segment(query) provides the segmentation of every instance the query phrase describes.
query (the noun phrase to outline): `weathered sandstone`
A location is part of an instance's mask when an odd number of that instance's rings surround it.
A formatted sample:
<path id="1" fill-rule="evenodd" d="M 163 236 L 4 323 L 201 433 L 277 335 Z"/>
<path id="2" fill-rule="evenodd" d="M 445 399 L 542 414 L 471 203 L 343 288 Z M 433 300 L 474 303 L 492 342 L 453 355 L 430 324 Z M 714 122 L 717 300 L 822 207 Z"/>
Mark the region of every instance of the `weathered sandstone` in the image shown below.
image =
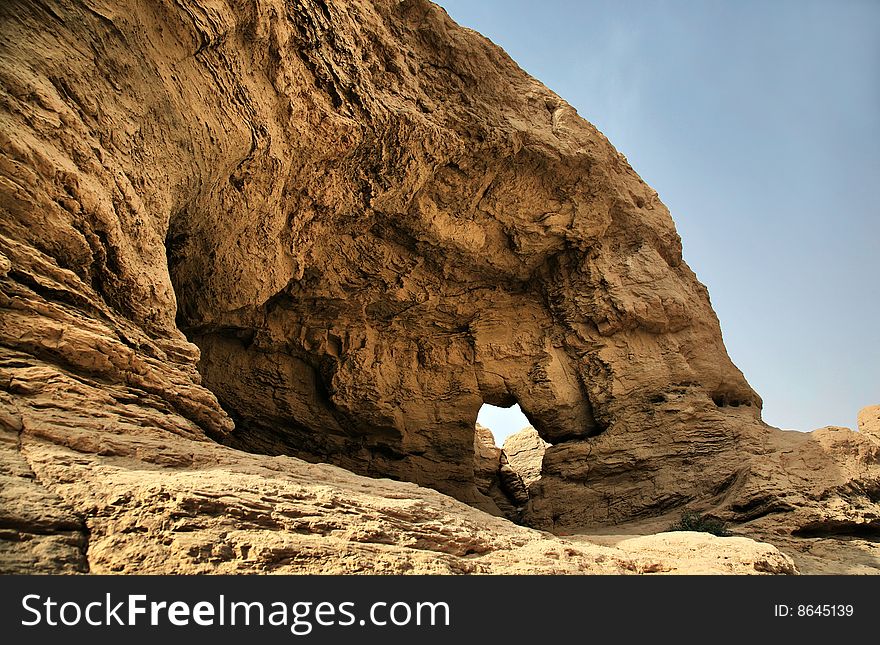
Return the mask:
<path id="1" fill-rule="evenodd" d="M 543 460 L 546 449 L 550 444 L 543 440 L 534 428 L 528 427 L 508 437 L 504 443 L 503 450 L 511 467 L 520 475 L 525 485 L 529 486 L 541 478 Z"/>
<path id="2" fill-rule="evenodd" d="M 669 211 L 602 134 L 485 38 L 456 24 L 427 0 L 117 0 L 11 1 L 0 4 L 0 421 L 3 429 L 0 552 L 5 569 L 57 571 L 356 571 L 616 571 L 621 567 L 582 551 L 560 565 L 536 556 L 546 539 L 560 555 L 564 542 L 464 507 L 423 485 L 481 509 L 559 532 L 638 521 L 692 506 L 740 524 L 745 534 L 797 540 L 877 539 L 880 474 L 876 409 L 864 415 L 861 433 L 834 428 L 804 435 L 773 430 L 760 422 L 760 400 L 728 357 L 706 291 L 684 261 Z M 546 447 L 538 480 L 535 457 L 522 471 L 508 452 L 475 451 L 475 421 L 481 404 L 520 405 Z M 369 480 L 303 459 L 414 484 Z M 347 533 L 334 508 L 359 519 Z"/>
<path id="3" fill-rule="evenodd" d="M 474 484 L 472 452 L 474 422 L 481 403 L 519 404 L 545 439 L 553 443 L 608 433 L 621 451 L 646 440 L 668 446 L 697 439 L 708 457 L 735 445 L 734 426 L 757 417 L 760 401 L 727 357 L 707 294 L 681 259 L 680 244 L 667 209 L 599 132 L 485 39 L 452 23 L 442 10 L 424 1 L 340 2 L 143 3 L 70 2 L 51 11 L 34 2 L 4 4 L 4 254 L 10 263 L 9 290 L 18 297 L 4 333 L 5 345 L 117 381 L 139 380 L 153 395 L 182 412 L 207 435 L 245 449 L 332 462 L 364 474 L 408 479 L 492 508 Z M 714 482 L 685 456 L 669 448 L 631 475 L 657 467 L 688 471 L 682 496 L 695 495 Z M 666 411 L 664 423 L 648 424 L 659 400 L 673 397 L 696 410 L 695 419 Z M 199 386 L 193 367 L 199 354 L 181 338 L 180 328 L 201 348 L 200 377 L 224 408 Z"/>
<path id="4" fill-rule="evenodd" d="M 28 513 L 26 503 L 38 503 L 39 515 L 18 523 L 14 540 L 7 535 L 0 545 L 16 547 L 0 553 L 0 572 L 176 573 L 571 573 L 612 574 L 651 573 L 797 573 L 792 561 L 773 546 L 741 538 L 736 543 L 698 534 L 648 537 L 636 543 L 607 546 L 584 539 L 570 540 L 516 525 L 414 484 L 362 477 L 327 464 L 309 464 L 296 458 L 255 456 L 209 442 L 178 437 L 148 423 L 116 437 L 104 451 L 94 450 L 102 435 L 90 428 L 71 434 L 51 422 L 29 415 L 25 424 L 33 430 L 21 438 L 20 454 L 32 470 L 4 483 L 4 492 L 23 501 L 10 510 Z"/>

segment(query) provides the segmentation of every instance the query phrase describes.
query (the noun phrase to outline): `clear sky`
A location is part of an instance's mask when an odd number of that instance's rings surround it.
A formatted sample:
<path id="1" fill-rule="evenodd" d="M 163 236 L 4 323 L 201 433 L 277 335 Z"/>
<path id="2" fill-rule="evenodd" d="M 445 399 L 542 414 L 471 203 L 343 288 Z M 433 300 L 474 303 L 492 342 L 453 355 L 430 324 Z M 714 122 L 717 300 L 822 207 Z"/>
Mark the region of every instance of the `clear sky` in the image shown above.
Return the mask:
<path id="1" fill-rule="evenodd" d="M 501 408 L 484 403 L 478 414 L 477 423 L 492 430 L 496 445 L 502 447 L 505 439 L 509 436 L 530 425 L 529 421 L 522 412 L 518 403 L 509 408 Z"/>
<path id="2" fill-rule="evenodd" d="M 453 19 L 500 44 L 524 69 L 559 94 L 602 131 L 670 208 L 683 242 L 685 259 L 708 287 L 732 359 L 764 399 L 764 420 L 779 427 L 808 430 L 827 425 L 856 426 L 857 410 L 880 400 L 880 0 L 627 0 L 439 0 Z"/>

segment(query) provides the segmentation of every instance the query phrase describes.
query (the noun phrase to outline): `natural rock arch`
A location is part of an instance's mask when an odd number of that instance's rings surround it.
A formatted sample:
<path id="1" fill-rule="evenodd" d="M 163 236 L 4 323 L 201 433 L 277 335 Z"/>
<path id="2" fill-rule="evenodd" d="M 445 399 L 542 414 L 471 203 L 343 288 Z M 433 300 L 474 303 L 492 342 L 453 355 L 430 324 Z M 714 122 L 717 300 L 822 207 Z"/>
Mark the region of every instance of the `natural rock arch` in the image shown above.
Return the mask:
<path id="1" fill-rule="evenodd" d="M 16 95 L 26 137 L 9 144 L 11 181 L 27 188 L 27 200 L 8 192 L 4 233 L 36 249 L 87 287 L 137 340 L 134 351 L 165 357 L 151 388 L 214 437 L 251 450 L 297 454 L 371 474 L 414 480 L 472 502 L 477 500 L 470 463 L 474 420 L 481 403 L 517 398 L 546 440 L 569 443 L 614 427 L 615 449 L 628 450 L 625 430 L 655 412 L 656 400 L 684 396 L 714 418 L 713 397 L 750 403 L 753 417 L 760 402 L 727 357 L 705 290 L 682 261 L 679 240 L 665 207 L 600 133 L 482 36 L 456 27 L 441 9 L 421 0 L 404 2 L 298 3 L 293 11 L 274 1 L 183 10 L 171 2 L 78 11 L 88 31 L 46 30 L 39 38 L 61 40 L 66 73 L 8 66 L 4 80 Z M 39 5 L 9 8 L 8 43 L 28 40 L 19 34 L 52 19 Z M 201 378 L 236 422 L 236 429 L 191 378 L 192 350 L 181 342 L 178 326 L 201 348 Z M 47 268 L 6 245 L 23 272 L 45 276 Z M 721 423 L 703 443 L 727 449 L 732 439 Z M 39 175 L 22 174 L 38 157 L 49 170 Z M 694 470 L 694 493 L 703 478 Z M 681 433 L 696 423 L 682 419 Z M 54 115 L 41 121 L 34 110 Z"/>
<path id="2" fill-rule="evenodd" d="M 593 436 L 617 422 L 650 413 L 669 388 L 701 402 L 720 397 L 757 405 L 759 401 L 727 357 L 705 292 L 681 260 L 679 242 L 666 209 L 602 135 L 482 37 L 456 30 L 442 11 L 424 1 L 376 5 L 327 5 L 334 21 L 348 15 L 359 32 L 352 40 L 328 38 L 325 9 L 305 3 L 287 23 L 272 22 L 273 8 L 244 20 L 198 26 L 209 31 L 193 62 L 194 74 L 214 66 L 233 84 L 204 109 L 205 128 L 192 124 L 201 175 L 188 183 L 199 189 L 171 214 L 167 232 L 170 275 L 177 297 L 177 323 L 202 350 L 200 372 L 238 427 L 226 440 L 236 447 L 330 461 L 362 473 L 409 479 L 479 504 L 469 463 L 474 418 L 481 403 L 517 398 L 545 439 L 555 443 Z M 249 68 L 229 70 L 227 53 L 246 44 L 256 52 Z M 449 87 L 459 88 L 457 101 L 448 101 Z M 729 442 L 725 430 L 712 444 Z"/>
<path id="3" fill-rule="evenodd" d="M 4 290 L 1 346 L 15 376 L 6 377 L 20 416 L 44 414 L 27 396 L 44 382 L 40 369 L 77 376 L 59 401 L 101 400 L 123 429 L 134 408 L 175 434 L 202 440 L 208 437 L 253 451 L 294 453 L 371 474 L 414 480 L 480 505 L 473 467 L 474 423 L 480 404 L 517 399 L 550 446 L 525 514 L 528 522 L 548 527 L 617 522 L 724 495 L 749 497 L 743 453 L 765 454 L 770 435 L 759 419 L 760 400 L 727 356 L 706 290 L 687 267 L 668 211 L 603 135 L 483 37 L 455 25 L 440 8 L 422 0 L 361 2 L 124 2 L 95 7 L 74 3 L 53 10 L 39 3 L 2 4 L 3 149 L 0 268 Z M 65 425 L 43 420 L 40 431 L 62 442 Z"/>

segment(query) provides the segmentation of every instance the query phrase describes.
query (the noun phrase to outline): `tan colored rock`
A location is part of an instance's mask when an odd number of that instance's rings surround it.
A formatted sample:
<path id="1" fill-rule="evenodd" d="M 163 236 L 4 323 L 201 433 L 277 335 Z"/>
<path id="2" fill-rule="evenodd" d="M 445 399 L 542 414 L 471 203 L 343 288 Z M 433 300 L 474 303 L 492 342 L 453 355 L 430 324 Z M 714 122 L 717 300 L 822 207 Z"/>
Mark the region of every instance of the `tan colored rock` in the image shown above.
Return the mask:
<path id="1" fill-rule="evenodd" d="M 51 414 L 28 416 L 21 451 L 47 493 L 57 496 L 75 516 L 86 518 L 88 541 L 83 553 L 91 573 L 533 573 L 550 574 L 573 573 L 616 574 L 680 571 L 708 572 L 721 565 L 726 573 L 791 573 L 787 558 L 771 547 L 751 542 L 706 545 L 704 562 L 694 562 L 689 548 L 654 548 L 649 552 L 626 545 L 613 548 L 582 540 L 575 542 L 516 525 L 414 484 L 365 478 L 333 466 L 309 464 L 295 458 L 250 455 L 209 442 L 193 442 L 160 428 L 144 426 L 138 434 L 120 435 L 106 455 L 93 452 L 94 430 L 71 434 L 55 424 Z M 5 572 L 31 571 L 30 565 L 4 558 L 1 566 Z M 755 551 L 777 564 L 773 570 L 754 567 Z"/>
<path id="2" fill-rule="evenodd" d="M 4 483 L 0 553 L 4 569 L 123 571 L 630 571 L 643 570 L 458 505 L 446 516 L 447 498 L 407 484 L 378 482 L 298 460 L 332 463 L 364 475 L 413 481 L 497 513 L 497 499 L 513 499 L 507 514 L 553 530 L 621 523 L 686 507 L 709 507 L 752 531 L 808 540 L 874 533 L 877 516 L 877 448 L 871 433 L 828 430 L 797 438 L 760 423 L 760 400 L 728 358 L 706 290 L 682 260 L 680 242 L 667 209 L 600 132 L 486 39 L 457 25 L 426 0 L 261 0 L 252 4 L 197 0 L 100 0 L 48 4 L 19 0 L 0 4 L 0 416 L 3 424 Z M 521 406 L 548 447 L 525 509 L 511 466 L 498 457 L 498 495 L 480 492 L 473 426 L 482 403 Z"/>
<path id="3" fill-rule="evenodd" d="M 519 402 L 541 435 L 555 444 L 615 430 L 619 449 L 630 454 L 630 427 L 652 445 L 678 445 L 683 436 L 646 422 L 656 399 L 674 390 L 709 412 L 683 421 L 686 439 L 697 425 L 707 459 L 736 443 L 723 405 L 736 404 L 756 419 L 760 401 L 727 357 L 707 293 L 681 259 L 680 242 L 667 209 L 602 134 L 484 37 L 455 25 L 441 9 L 423 0 L 302 1 L 293 12 L 280 0 L 263 0 L 249 9 L 226 1 L 65 3 L 50 20 L 43 3 L 4 3 L 0 80 L 3 89 L 0 252 L 7 258 L 2 343 L 11 350 L 143 391 L 161 406 L 180 411 L 206 435 L 248 450 L 328 461 L 363 474 L 411 480 L 481 505 L 473 470 L 473 427 L 481 404 Z M 632 475 L 649 486 L 648 473 L 661 466 L 688 473 L 686 495 L 696 495 L 721 475 L 678 450 L 653 456 Z"/>
<path id="4" fill-rule="evenodd" d="M 473 504 L 492 513 L 498 512 L 510 518 L 519 519 L 521 508 L 529 501 L 528 492 L 520 477 L 508 464 L 506 457 L 497 445 L 491 430 L 476 423 L 474 437 L 475 481 L 478 491 L 491 499 L 495 507 L 489 502 Z"/>
<path id="5" fill-rule="evenodd" d="M 43 573 L 65 573 L 86 572 L 88 568 L 85 552 L 87 545 L 87 531 L 81 516 L 74 513 L 64 501 L 41 483 L 20 451 L 20 438 L 23 427 L 22 419 L 13 413 L 13 405 L 7 393 L 0 392 L 0 401 L 4 404 L 0 412 L 0 572 Z"/>
<path id="6" fill-rule="evenodd" d="M 0 538 L 0 571 L 7 573 L 88 571 L 94 573 L 579 573 L 627 574 L 694 570 L 689 550 L 657 549 L 648 554 L 578 538 L 561 538 L 492 516 L 435 491 L 404 482 L 366 478 L 327 464 L 309 464 L 294 457 L 247 454 L 182 432 L 190 423 L 175 413 L 156 411 L 133 400 L 125 405 L 125 389 L 81 380 L 50 366 L 34 367 L 8 360 L 0 364 L 0 378 L 30 393 L 16 418 L 4 417 L 4 439 L 3 534 Z M 753 549 L 768 553 L 784 572 L 786 557 L 768 546 L 742 543 L 741 558 L 718 546 L 715 564 L 730 572 L 755 573 Z"/>
<path id="7" fill-rule="evenodd" d="M 740 459 L 740 474 L 720 485 L 713 495 L 674 506 L 677 510 L 633 520 L 615 527 L 619 532 L 640 535 L 656 533 L 668 528 L 678 519 L 685 508 L 707 513 L 726 520 L 735 534 L 774 544 L 792 558 L 802 573 L 819 574 L 880 574 L 880 548 L 876 542 L 880 532 L 880 442 L 871 435 L 837 427 L 829 427 L 810 432 L 769 430 L 757 436 L 743 436 L 743 451 L 730 459 Z M 571 485 L 550 475 L 532 487 L 532 503 L 549 526 L 558 532 L 600 534 L 608 532 L 608 526 L 595 520 L 596 512 L 578 505 L 584 496 Z M 525 518 L 534 520 L 538 514 L 530 507 Z M 610 489 L 599 485 L 608 494 L 607 503 L 614 504 Z M 669 477 L 667 473 L 658 473 L 658 477 Z M 549 489 L 551 496 L 542 494 Z"/>
<path id="8" fill-rule="evenodd" d="M 880 439 L 880 405 L 876 405 L 863 408 L 859 413 L 858 418 L 858 429 L 860 433 L 868 434 L 877 439 Z"/>
<path id="9" fill-rule="evenodd" d="M 474 475 L 477 489 L 484 493 L 496 484 L 501 461 L 501 449 L 497 447 L 492 430 L 476 423 L 474 435 Z"/>
<path id="10" fill-rule="evenodd" d="M 504 442 L 503 451 L 512 469 L 518 473 L 527 487 L 540 479 L 545 450 L 550 445 L 542 439 L 536 430 L 530 426 L 508 437 Z"/>
<path id="11" fill-rule="evenodd" d="M 791 558 L 781 553 L 773 546 L 742 537 L 717 537 L 706 533 L 690 532 L 665 532 L 654 535 L 634 536 L 599 535 L 570 537 L 571 541 L 612 546 L 636 558 L 639 571 L 645 573 L 695 575 L 716 574 L 748 574 L 755 573 L 778 574 L 797 574 L 798 570 Z"/>
<path id="12" fill-rule="evenodd" d="M 696 426 L 689 431 L 673 420 L 669 428 L 669 436 L 691 437 L 688 445 L 694 461 L 717 469 L 722 478 L 695 497 L 685 492 L 698 485 L 688 470 L 679 471 L 663 468 L 653 471 L 651 483 L 627 476 L 644 465 L 646 457 L 662 450 L 677 451 L 675 444 L 662 449 L 654 445 L 630 443 L 631 452 L 625 452 L 613 433 L 606 433 L 585 445 L 573 442 L 548 448 L 543 461 L 542 478 L 530 488 L 531 502 L 524 516 L 530 524 L 554 530 L 577 531 L 605 526 L 628 514 L 631 521 L 664 514 L 671 509 L 710 510 L 713 514 L 737 525 L 736 531 L 774 542 L 774 535 L 843 539 L 878 536 L 880 509 L 880 442 L 872 434 L 854 432 L 845 428 L 825 428 L 808 433 L 780 430 L 752 423 L 745 417 L 740 424 L 727 426 L 736 439 L 738 449 L 717 451 L 707 462 Z M 715 417 L 720 427 L 729 423 L 729 418 Z M 650 504 L 655 507 L 652 513 L 639 512 Z"/>
<path id="13" fill-rule="evenodd" d="M 809 433 L 774 431 L 761 437 L 763 443 L 750 448 L 748 468 L 720 497 L 717 508 L 720 516 L 743 523 L 736 528 L 738 533 L 766 540 L 785 549 L 803 571 L 821 573 L 880 573 L 880 550 L 875 543 L 880 535 L 880 440 L 874 435 L 837 427 L 827 427 Z"/>
<path id="14" fill-rule="evenodd" d="M 499 483 L 502 490 L 514 506 L 517 512 L 513 517 L 518 520 L 521 519 L 520 513 L 522 509 L 529 500 L 529 496 L 528 489 L 521 477 L 509 464 L 505 455 L 502 450 L 499 474 Z"/>

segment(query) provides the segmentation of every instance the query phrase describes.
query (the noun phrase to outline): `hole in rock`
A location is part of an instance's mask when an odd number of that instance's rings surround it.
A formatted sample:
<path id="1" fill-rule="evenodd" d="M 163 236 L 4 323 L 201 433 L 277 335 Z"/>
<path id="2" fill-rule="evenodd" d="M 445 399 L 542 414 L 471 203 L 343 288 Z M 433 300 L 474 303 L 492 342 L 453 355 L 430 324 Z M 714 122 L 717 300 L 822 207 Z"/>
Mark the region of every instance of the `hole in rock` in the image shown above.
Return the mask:
<path id="1" fill-rule="evenodd" d="M 532 425 L 517 403 L 507 408 L 500 407 L 484 403 L 478 412 L 477 423 L 491 430 L 494 437 L 496 446 L 503 447 L 504 442 L 509 436 L 518 432 L 523 429 Z"/>
<path id="2" fill-rule="evenodd" d="M 529 501 L 529 484 L 539 479 L 543 460 L 544 446 L 540 439 L 529 441 L 530 435 L 520 437 L 510 445 L 518 444 L 512 451 L 515 455 L 513 461 L 502 448 L 508 438 L 532 425 L 511 395 L 497 403 L 508 404 L 506 408 L 484 403 L 478 412 L 474 436 L 474 474 L 477 490 L 488 498 L 490 503 L 488 510 L 493 513 L 491 502 L 494 502 L 495 510 L 517 523 L 521 517 L 522 510 Z"/>

